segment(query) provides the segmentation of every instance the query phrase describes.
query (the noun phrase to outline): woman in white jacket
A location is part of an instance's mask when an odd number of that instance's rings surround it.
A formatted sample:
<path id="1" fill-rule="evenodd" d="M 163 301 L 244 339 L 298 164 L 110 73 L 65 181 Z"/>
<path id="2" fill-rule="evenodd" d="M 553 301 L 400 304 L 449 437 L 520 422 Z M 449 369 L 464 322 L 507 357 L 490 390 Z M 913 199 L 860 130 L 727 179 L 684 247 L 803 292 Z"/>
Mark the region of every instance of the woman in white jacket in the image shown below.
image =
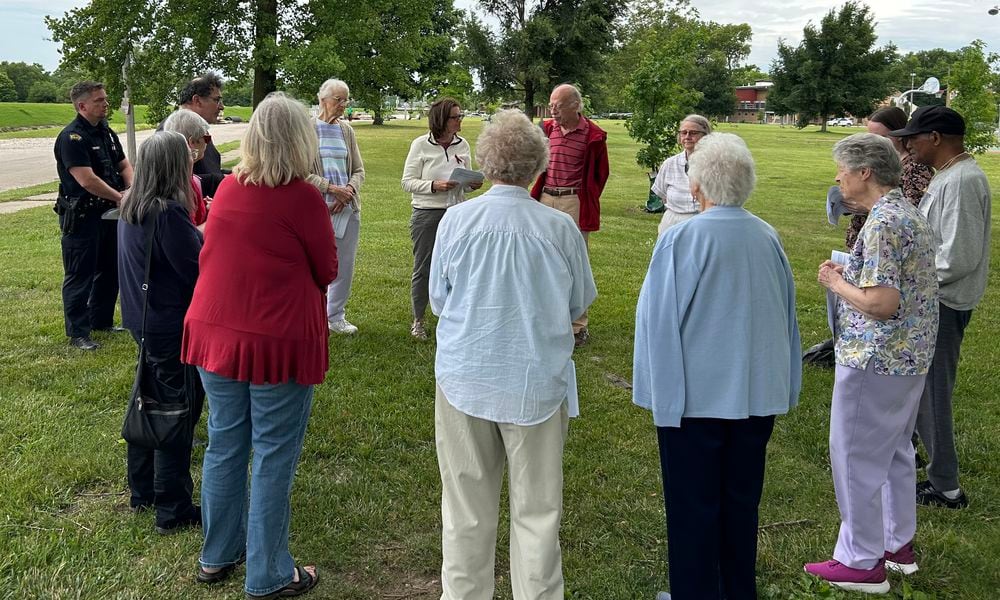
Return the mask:
<path id="1" fill-rule="evenodd" d="M 464 116 L 460 105 L 453 98 L 441 98 L 431 105 L 428 119 L 430 131 L 412 142 L 404 167 L 401 184 L 404 191 L 411 193 L 413 211 L 410 223 L 410 231 L 413 244 L 414 265 L 411 281 L 411 297 L 413 316 L 411 335 L 424 341 L 428 336 L 424 324 L 424 317 L 428 303 L 428 283 L 431 258 L 438 225 L 447 208 L 464 200 L 465 191 L 479 188 L 481 184 L 471 184 L 464 188 L 450 177 L 455 168 L 472 169 L 471 150 L 467 141 L 458 135 Z"/>

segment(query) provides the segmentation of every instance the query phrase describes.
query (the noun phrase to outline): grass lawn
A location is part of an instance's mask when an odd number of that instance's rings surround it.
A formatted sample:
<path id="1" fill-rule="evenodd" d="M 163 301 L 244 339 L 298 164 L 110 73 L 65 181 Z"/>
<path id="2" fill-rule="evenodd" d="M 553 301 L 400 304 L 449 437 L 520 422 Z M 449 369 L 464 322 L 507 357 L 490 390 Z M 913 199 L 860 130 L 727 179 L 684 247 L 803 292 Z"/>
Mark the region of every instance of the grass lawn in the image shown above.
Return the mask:
<path id="1" fill-rule="evenodd" d="M 58 104 L 5 102 L 0 104 L 0 139 L 55 137 L 65 125 L 74 119 L 76 114 L 72 105 L 68 103 Z M 123 133 L 125 126 L 125 116 L 123 112 L 112 106 L 113 112 L 109 121 L 116 132 Z M 147 108 L 144 104 L 135 106 L 137 129 L 148 129 L 156 124 L 147 124 Z M 249 107 L 231 107 L 227 106 L 224 113 L 228 116 L 238 116 L 245 120 L 249 119 L 251 112 Z"/>
<path id="2" fill-rule="evenodd" d="M 63 335 L 59 238 L 54 216 L 47 207 L 0 217 L 0 472 L 0 598 L 242 599 L 242 576 L 210 589 L 193 581 L 201 537 L 198 530 L 164 538 L 153 533 L 153 516 L 129 514 L 125 477 L 125 448 L 118 434 L 132 376 L 135 347 L 128 335 L 101 336 L 102 350 L 86 355 L 69 348 Z M 292 498 L 291 550 L 298 560 L 318 563 L 324 579 L 309 599 L 439 598 L 440 534 L 439 484 L 433 433 L 434 343 L 416 343 L 409 337 L 410 207 L 398 181 L 409 142 L 425 131 L 421 122 L 391 121 L 387 126 L 355 125 L 368 176 L 363 189 L 363 233 L 348 318 L 361 328 L 357 337 L 330 339 L 332 369 L 317 394 Z M 576 353 L 582 416 L 572 422 L 565 454 L 565 509 L 562 538 L 568 599 L 651 600 L 658 589 L 666 589 L 665 530 L 655 435 L 650 415 L 634 406 L 621 380 L 630 380 L 635 300 L 649 261 L 659 216 L 642 212 L 649 182 L 634 161 L 636 147 L 620 122 L 607 122 L 612 173 L 603 197 L 602 231 L 592 236 L 592 262 L 600 295 L 591 309 L 591 343 Z M 1000 412 L 996 341 L 1000 336 L 1000 297 L 995 269 L 990 288 L 967 333 L 954 406 L 962 479 L 973 504 L 965 511 L 920 508 L 917 543 L 921 569 L 907 584 L 891 576 L 895 598 L 993 599 L 1000 584 Z M 762 598 L 861 598 L 832 591 L 802 576 L 802 563 L 830 557 L 839 522 L 826 451 L 832 372 L 807 367 L 799 408 L 778 421 L 771 443 L 761 517 L 759 580 Z M 798 283 L 798 312 L 804 345 L 827 338 L 823 289 L 814 281 L 817 265 L 843 243 L 843 230 L 825 224 L 824 195 L 834 176 L 831 143 L 854 130 L 838 129 L 826 134 L 771 126 L 723 126 L 745 138 L 757 159 L 759 183 L 747 207 L 781 232 Z M 504 516 L 498 550 L 498 598 L 510 599 Z M 1000 193 L 1000 154 L 977 157 Z M 464 133 L 474 141 L 481 123 L 467 118 Z M 203 447 L 198 446 L 194 457 L 197 486 Z M 1000 256 L 994 221 L 994 257 Z"/>

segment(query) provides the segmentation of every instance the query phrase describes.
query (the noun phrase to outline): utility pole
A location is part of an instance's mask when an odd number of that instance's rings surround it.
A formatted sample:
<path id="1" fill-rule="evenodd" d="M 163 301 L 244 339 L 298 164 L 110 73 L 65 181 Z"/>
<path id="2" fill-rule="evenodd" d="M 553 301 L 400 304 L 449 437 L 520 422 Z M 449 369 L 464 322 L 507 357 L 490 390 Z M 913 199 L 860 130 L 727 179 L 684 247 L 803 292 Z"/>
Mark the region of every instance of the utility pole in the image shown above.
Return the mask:
<path id="1" fill-rule="evenodd" d="M 126 59 L 122 66 L 122 79 L 124 87 L 124 91 L 121 108 L 125 115 L 126 119 L 127 153 L 130 164 L 135 165 L 136 155 L 135 118 L 133 105 L 130 100 L 130 92 L 128 80 L 128 68 L 130 67 L 131 53 L 126 56 Z"/>

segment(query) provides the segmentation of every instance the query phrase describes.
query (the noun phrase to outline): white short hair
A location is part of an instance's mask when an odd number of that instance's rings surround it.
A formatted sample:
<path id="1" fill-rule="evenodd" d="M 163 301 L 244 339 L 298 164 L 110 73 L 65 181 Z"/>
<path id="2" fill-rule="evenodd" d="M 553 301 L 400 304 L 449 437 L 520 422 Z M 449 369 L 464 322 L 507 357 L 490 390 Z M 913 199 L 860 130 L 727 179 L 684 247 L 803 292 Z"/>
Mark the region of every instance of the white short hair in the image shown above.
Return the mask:
<path id="1" fill-rule="evenodd" d="M 320 87 L 316 98 L 321 102 L 326 98 L 330 97 L 338 90 L 344 90 L 349 96 L 349 87 L 343 80 L 332 78 L 325 81 Z"/>
<path id="2" fill-rule="evenodd" d="M 756 182 L 754 160 L 744 141 L 734 134 L 722 133 L 712 133 L 702 138 L 697 144 L 688 161 L 688 176 L 691 183 L 698 185 L 703 195 L 713 204 L 721 206 L 741 206 L 746 202 L 753 190 Z"/>
<path id="3" fill-rule="evenodd" d="M 181 108 L 170 114 L 163 122 L 163 130 L 177 132 L 183 135 L 186 140 L 199 140 L 209 133 L 209 126 L 205 119 L 193 111 L 185 108 Z"/>
<path id="4" fill-rule="evenodd" d="M 881 136 L 870 133 L 857 133 L 838 141 L 833 148 L 833 156 L 836 163 L 852 172 L 857 172 L 868 167 L 872 173 L 872 177 L 879 185 L 895 187 L 899 185 L 902 172 L 901 162 L 895 149 L 889 140 Z"/>
<path id="5" fill-rule="evenodd" d="M 476 146 L 476 159 L 485 176 L 492 181 L 515 185 L 527 185 L 547 166 L 549 158 L 548 140 L 540 128 L 532 124 L 522 111 L 514 109 L 498 111 L 478 138 Z"/>

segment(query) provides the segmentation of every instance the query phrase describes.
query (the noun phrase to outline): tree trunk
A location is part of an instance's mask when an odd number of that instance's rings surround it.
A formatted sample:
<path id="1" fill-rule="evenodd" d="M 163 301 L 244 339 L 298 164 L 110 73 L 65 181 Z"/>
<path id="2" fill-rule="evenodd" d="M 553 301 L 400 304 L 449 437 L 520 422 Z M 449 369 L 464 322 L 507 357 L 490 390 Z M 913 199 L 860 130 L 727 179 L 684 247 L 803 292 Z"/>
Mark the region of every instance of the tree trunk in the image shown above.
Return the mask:
<path id="1" fill-rule="evenodd" d="M 277 33 L 278 19 L 277 14 L 278 0 L 257 0 L 254 18 L 255 28 L 255 44 L 253 54 L 254 76 L 252 98 L 252 104 L 254 108 L 270 93 L 276 90 L 276 64 L 275 49 L 277 42 Z"/>
<path id="2" fill-rule="evenodd" d="M 534 116 L 534 106 L 535 86 L 534 82 L 526 80 L 524 84 L 524 113 L 528 116 L 529 120 L 533 122 Z"/>
<path id="3" fill-rule="evenodd" d="M 374 108 L 373 113 L 373 125 L 380 126 L 384 124 L 384 116 L 383 114 L 384 110 L 380 99 L 379 105 Z"/>
<path id="4" fill-rule="evenodd" d="M 828 115 L 821 115 L 821 132 L 825 133 L 826 131 L 827 133 L 827 125 Z"/>

